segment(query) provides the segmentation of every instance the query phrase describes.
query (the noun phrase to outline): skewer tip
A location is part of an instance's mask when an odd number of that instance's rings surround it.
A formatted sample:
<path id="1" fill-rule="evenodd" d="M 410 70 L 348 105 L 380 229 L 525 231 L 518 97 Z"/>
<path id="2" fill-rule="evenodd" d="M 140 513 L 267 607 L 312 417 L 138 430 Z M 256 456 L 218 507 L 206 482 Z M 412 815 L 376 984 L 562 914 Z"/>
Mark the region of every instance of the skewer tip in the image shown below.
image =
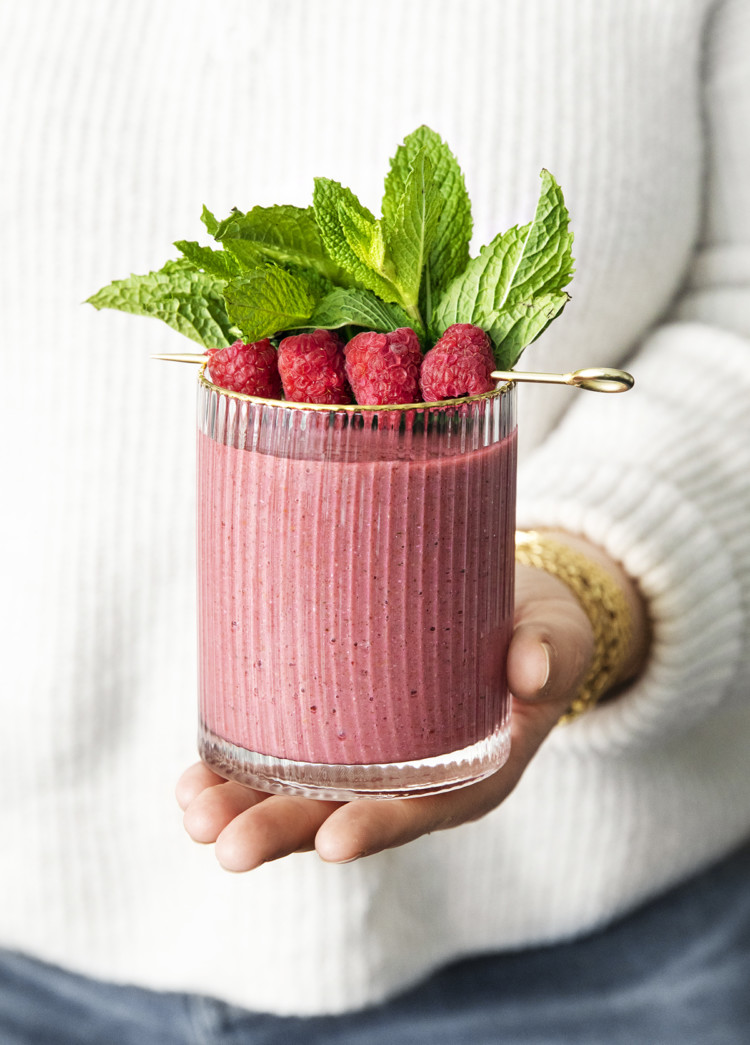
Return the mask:
<path id="1" fill-rule="evenodd" d="M 165 354 L 152 354 L 151 358 L 157 360 L 161 360 L 192 363 L 195 364 L 207 362 L 209 358 L 208 354 L 200 353 L 167 353 Z"/>

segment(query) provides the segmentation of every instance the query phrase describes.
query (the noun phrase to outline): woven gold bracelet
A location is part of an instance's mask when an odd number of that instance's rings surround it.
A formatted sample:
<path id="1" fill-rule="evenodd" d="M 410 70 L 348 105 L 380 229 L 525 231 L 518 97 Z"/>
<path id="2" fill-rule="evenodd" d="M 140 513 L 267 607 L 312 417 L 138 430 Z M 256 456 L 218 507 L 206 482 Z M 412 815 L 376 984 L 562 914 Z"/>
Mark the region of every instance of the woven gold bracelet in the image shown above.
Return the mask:
<path id="1" fill-rule="evenodd" d="M 632 628 L 629 609 L 622 588 L 606 570 L 580 552 L 542 533 L 518 531 L 516 535 L 516 561 L 520 564 L 542 569 L 560 579 L 571 589 L 583 608 L 591 624 L 594 636 L 594 651 L 591 665 L 568 711 L 559 721 L 566 722 L 573 720 L 591 708 L 616 682 L 625 662 Z"/>

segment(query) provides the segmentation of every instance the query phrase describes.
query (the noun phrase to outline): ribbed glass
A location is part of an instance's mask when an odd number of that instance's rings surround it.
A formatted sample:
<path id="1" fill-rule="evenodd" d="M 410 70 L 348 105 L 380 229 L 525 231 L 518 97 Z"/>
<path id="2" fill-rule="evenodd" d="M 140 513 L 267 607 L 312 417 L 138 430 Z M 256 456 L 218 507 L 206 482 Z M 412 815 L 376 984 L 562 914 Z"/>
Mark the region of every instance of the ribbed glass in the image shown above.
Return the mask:
<path id="1" fill-rule="evenodd" d="M 478 780 L 506 761 L 509 747 L 509 705 L 504 662 L 512 627 L 516 464 L 515 387 L 439 407 L 314 409 L 241 397 L 217 389 L 201 377 L 198 416 L 198 532 L 201 758 L 218 773 L 264 790 L 332 798 L 428 794 Z"/>

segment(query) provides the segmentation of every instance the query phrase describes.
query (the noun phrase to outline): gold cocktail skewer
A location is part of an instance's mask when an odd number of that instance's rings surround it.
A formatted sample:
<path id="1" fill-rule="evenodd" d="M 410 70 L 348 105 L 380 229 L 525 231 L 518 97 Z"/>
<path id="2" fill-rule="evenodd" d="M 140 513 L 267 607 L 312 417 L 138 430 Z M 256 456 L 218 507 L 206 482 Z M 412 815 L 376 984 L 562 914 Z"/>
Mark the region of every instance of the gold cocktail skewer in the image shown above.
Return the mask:
<path id="1" fill-rule="evenodd" d="M 632 375 L 624 371 L 610 368 L 586 368 L 563 374 L 536 372 L 506 371 L 494 371 L 489 375 L 493 380 L 558 384 L 562 384 L 598 392 L 615 393 L 626 391 L 633 387 L 634 381 Z M 201 353 L 153 354 L 152 359 L 193 363 L 206 363 L 209 359 L 209 355 Z"/>
<path id="2" fill-rule="evenodd" d="M 491 379 L 498 380 L 559 384 L 563 384 L 597 392 L 614 393 L 626 391 L 634 386 L 634 377 L 625 371 L 609 368 L 586 368 L 562 374 L 536 372 L 494 371 L 490 374 Z"/>

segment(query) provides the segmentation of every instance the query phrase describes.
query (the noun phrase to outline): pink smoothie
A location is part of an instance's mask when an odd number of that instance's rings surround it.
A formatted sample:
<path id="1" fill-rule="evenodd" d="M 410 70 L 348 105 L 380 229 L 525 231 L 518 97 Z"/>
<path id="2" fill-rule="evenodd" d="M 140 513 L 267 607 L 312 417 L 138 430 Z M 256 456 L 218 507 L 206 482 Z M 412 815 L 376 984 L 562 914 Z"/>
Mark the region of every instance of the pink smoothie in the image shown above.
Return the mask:
<path id="1" fill-rule="evenodd" d="M 417 460 L 332 460 L 284 458 L 224 444 L 204 434 L 199 434 L 199 589 L 202 719 L 209 731 L 232 744 L 265 755 L 316 763 L 361 764 L 421 759 L 463 749 L 488 736 L 506 720 L 508 699 L 503 666 L 511 629 L 516 431 L 506 439 L 470 452 Z"/>

